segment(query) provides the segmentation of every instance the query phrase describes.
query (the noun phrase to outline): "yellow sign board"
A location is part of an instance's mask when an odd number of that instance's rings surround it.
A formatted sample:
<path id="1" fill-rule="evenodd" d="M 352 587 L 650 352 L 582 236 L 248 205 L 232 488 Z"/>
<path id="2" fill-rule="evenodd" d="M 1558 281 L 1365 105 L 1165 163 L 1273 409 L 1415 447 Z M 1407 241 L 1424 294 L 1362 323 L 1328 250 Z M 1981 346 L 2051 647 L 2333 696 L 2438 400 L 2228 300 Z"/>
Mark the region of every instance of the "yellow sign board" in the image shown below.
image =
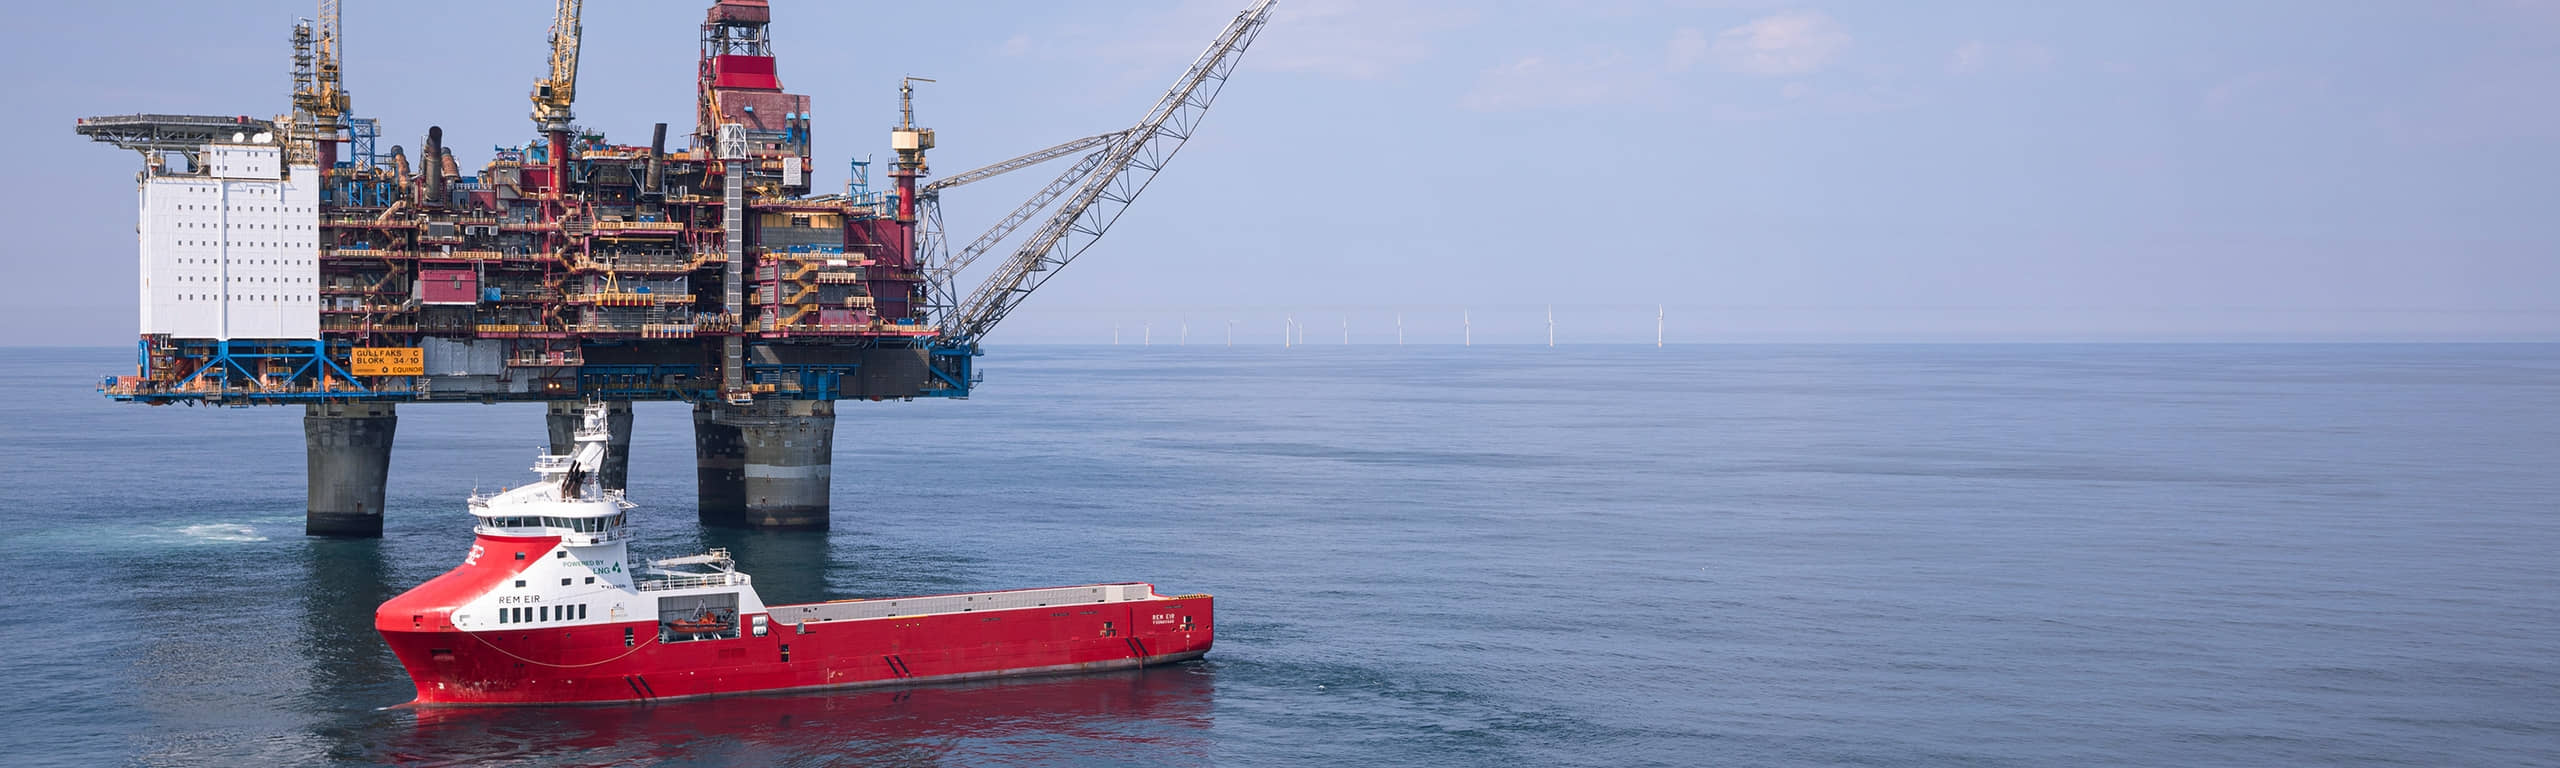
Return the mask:
<path id="1" fill-rule="evenodd" d="M 413 376 L 424 375 L 423 348 L 359 348 L 352 348 L 350 372 L 358 376 Z"/>

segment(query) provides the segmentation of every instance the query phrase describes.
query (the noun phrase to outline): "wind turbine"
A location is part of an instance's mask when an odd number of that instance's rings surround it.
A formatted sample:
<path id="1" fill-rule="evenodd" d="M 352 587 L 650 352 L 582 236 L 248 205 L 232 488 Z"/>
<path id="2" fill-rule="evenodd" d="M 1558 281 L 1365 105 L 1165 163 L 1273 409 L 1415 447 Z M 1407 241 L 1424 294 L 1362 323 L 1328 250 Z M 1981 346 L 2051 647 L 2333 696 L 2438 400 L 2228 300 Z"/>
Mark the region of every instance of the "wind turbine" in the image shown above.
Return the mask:
<path id="1" fill-rule="evenodd" d="M 1151 346 L 1151 334 L 1152 320 L 1142 322 L 1142 346 Z"/>
<path id="2" fill-rule="evenodd" d="M 1113 329 L 1113 345 L 1120 345 L 1120 324 L 1115 322 Z"/>
<path id="3" fill-rule="evenodd" d="M 1555 344 L 1554 336 L 1555 324 L 1552 305 L 1549 305 L 1547 312 L 1547 346 L 1552 349 Z"/>
<path id="4" fill-rule="evenodd" d="M 1663 322 L 1664 314 L 1663 305 L 1657 304 L 1657 348 L 1663 347 Z"/>
<path id="5" fill-rule="evenodd" d="M 1225 321 L 1226 333 L 1225 345 L 1231 349 L 1233 342 L 1233 329 L 1235 322 L 1232 318 Z"/>
<path id="6" fill-rule="evenodd" d="M 1296 333 L 1295 328 L 1294 313 L 1284 316 L 1284 348 L 1293 347 Z"/>
<path id="7" fill-rule="evenodd" d="M 1400 311 L 1396 315 L 1397 345 L 1400 346 L 1404 345 L 1404 330 L 1402 317 Z"/>
<path id="8" fill-rule="evenodd" d="M 1472 343 L 1471 311 L 1462 310 L 1462 323 L 1464 331 L 1463 341 L 1463 346 L 1471 347 Z"/>
<path id="9" fill-rule="evenodd" d="M 1348 325 L 1347 314 L 1343 316 L 1341 323 L 1342 337 L 1342 344 L 1348 345 Z"/>
<path id="10" fill-rule="evenodd" d="M 1187 346 L 1187 315 L 1181 318 L 1180 333 L 1178 340 L 1178 346 Z"/>

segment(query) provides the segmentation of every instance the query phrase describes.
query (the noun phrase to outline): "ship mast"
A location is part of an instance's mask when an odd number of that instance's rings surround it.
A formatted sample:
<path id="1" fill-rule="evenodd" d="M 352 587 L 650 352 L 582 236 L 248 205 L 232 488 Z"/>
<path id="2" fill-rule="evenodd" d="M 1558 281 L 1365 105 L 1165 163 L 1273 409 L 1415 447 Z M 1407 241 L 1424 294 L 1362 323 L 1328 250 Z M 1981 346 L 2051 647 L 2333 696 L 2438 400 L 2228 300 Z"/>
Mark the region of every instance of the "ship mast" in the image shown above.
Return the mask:
<path id="1" fill-rule="evenodd" d="M 583 496 L 589 482 L 603 465 L 610 435 L 607 404 L 599 401 L 589 403 L 584 414 L 584 422 L 575 434 L 576 447 L 570 456 L 560 484 L 560 498 L 565 501 L 578 499 Z"/>

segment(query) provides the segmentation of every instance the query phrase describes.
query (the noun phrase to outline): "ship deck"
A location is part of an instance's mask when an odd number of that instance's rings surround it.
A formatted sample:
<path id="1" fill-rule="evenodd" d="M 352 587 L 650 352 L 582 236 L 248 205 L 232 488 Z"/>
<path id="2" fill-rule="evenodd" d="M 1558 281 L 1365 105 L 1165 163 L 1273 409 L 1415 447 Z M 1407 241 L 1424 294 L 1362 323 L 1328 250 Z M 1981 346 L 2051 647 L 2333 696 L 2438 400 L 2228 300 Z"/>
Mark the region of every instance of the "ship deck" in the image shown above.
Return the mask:
<path id="1" fill-rule="evenodd" d="M 1118 603 L 1171 598 L 1154 593 L 1151 584 L 1133 582 L 1067 587 L 1041 588 L 894 598 L 855 599 L 792 605 L 769 606 L 766 613 L 778 624 L 820 623 L 1055 606 Z"/>

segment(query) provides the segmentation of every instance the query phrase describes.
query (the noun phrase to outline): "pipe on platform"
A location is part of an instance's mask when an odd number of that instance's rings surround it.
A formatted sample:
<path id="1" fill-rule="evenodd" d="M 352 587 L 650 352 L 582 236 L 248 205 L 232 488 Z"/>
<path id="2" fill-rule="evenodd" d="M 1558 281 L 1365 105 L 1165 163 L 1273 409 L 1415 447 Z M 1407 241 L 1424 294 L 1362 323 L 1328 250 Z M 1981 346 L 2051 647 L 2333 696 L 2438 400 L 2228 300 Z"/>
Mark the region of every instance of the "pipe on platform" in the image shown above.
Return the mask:
<path id="1" fill-rule="evenodd" d="M 427 134 L 426 145 L 422 148 L 420 170 L 423 181 L 423 204 L 440 205 L 445 202 L 443 170 L 444 164 L 441 126 L 431 126 Z"/>
<path id="2" fill-rule="evenodd" d="M 563 200 L 566 196 L 569 142 L 566 130 L 554 130 L 547 133 L 547 151 L 546 164 L 550 171 L 550 181 L 549 196 L 551 200 Z"/>
<path id="3" fill-rule="evenodd" d="M 710 526 L 767 530 L 826 530 L 830 525 L 830 489 L 835 405 L 832 401 L 782 400 L 735 406 L 722 403 L 696 403 L 694 415 L 701 523 Z"/>
<path id="4" fill-rule="evenodd" d="M 626 490 L 627 486 L 629 448 L 632 434 L 632 407 L 629 401 L 608 401 L 607 406 L 608 435 L 605 462 L 596 475 L 600 487 L 609 490 Z M 585 403 L 578 401 L 551 401 L 546 404 L 546 423 L 551 454 L 570 455 L 576 450 L 575 435 L 584 422 Z"/>
<path id="5" fill-rule="evenodd" d="M 664 192 L 663 179 L 663 163 L 666 135 L 668 125 L 662 122 L 654 124 L 651 146 L 651 153 L 646 172 L 645 185 L 642 191 L 644 195 L 663 196 Z"/>
<path id="6" fill-rule="evenodd" d="M 306 535 L 374 538 L 382 536 L 385 491 L 397 417 L 394 403 L 355 402 L 306 405 L 307 497 Z"/>

